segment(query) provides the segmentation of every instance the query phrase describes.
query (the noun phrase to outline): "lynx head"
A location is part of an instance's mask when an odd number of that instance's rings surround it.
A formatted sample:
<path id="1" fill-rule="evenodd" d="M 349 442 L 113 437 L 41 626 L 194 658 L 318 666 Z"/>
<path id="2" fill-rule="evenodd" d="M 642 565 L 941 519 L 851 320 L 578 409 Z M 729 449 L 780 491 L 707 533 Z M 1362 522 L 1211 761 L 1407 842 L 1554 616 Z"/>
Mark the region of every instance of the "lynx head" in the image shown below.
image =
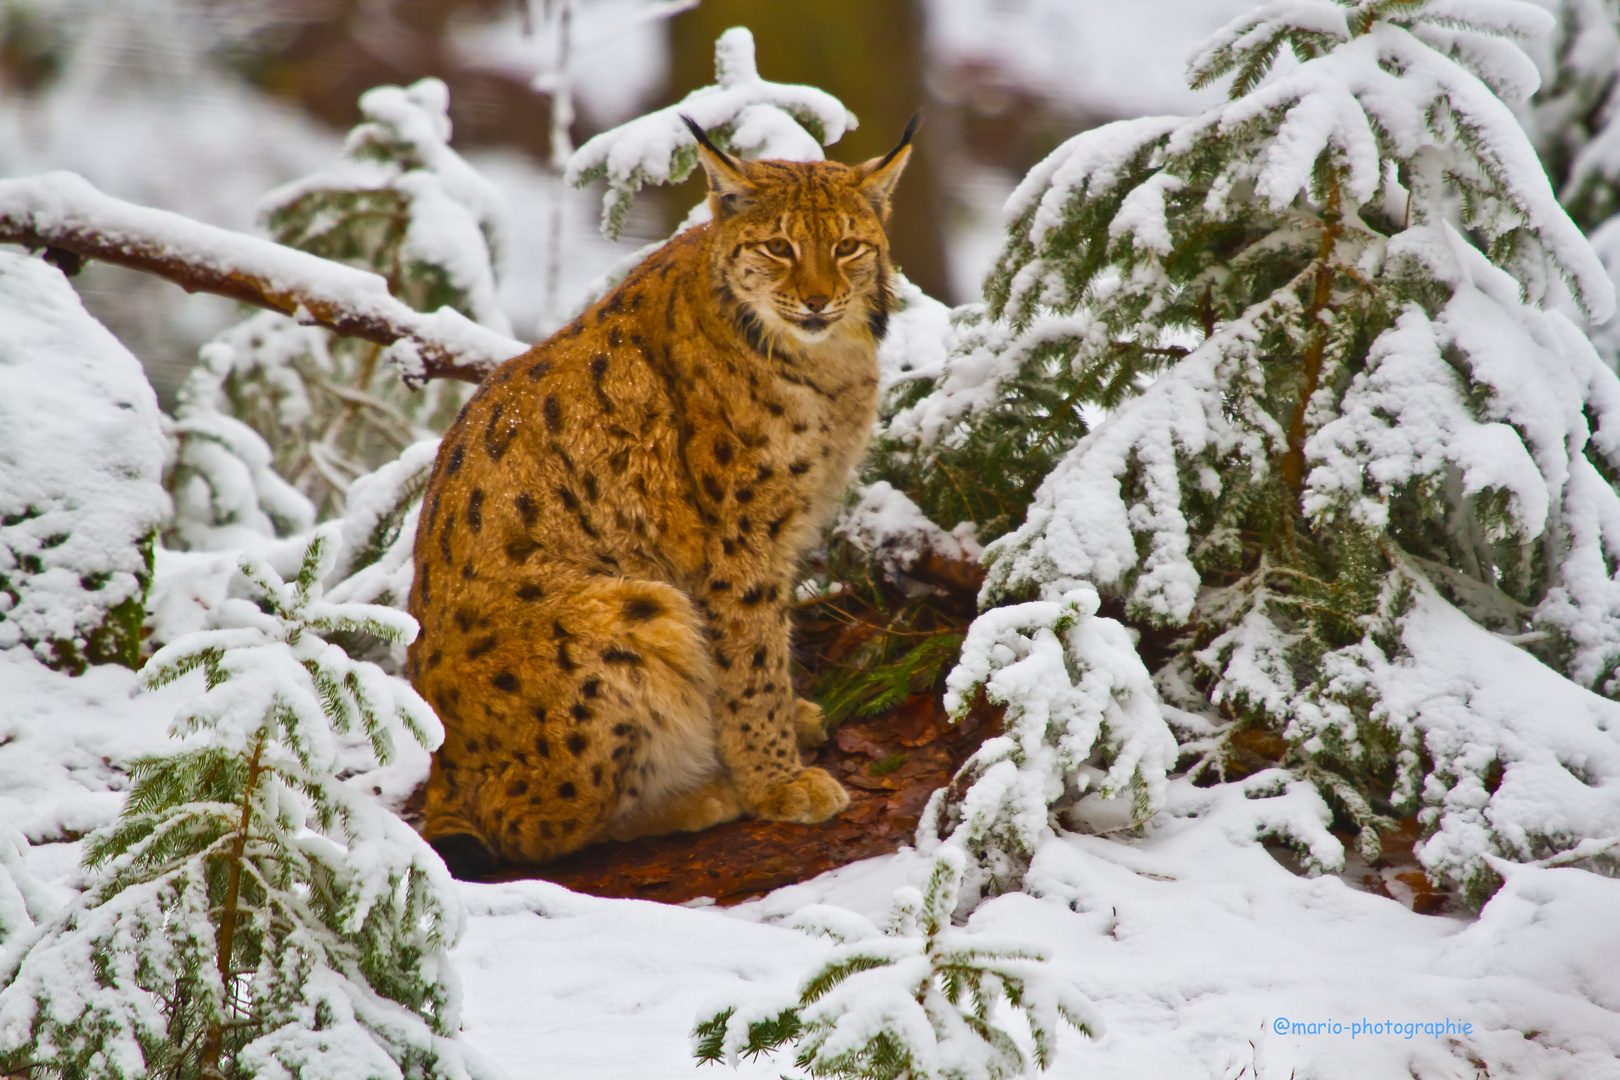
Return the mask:
<path id="1" fill-rule="evenodd" d="M 700 160 L 707 174 L 713 222 L 711 275 L 723 308 L 757 347 L 837 341 L 874 344 L 883 336 L 892 299 L 888 242 L 885 230 L 891 194 L 909 158 L 917 120 L 914 116 L 897 147 L 887 154 L 852 167 L 833 162 L 743 161 L 718 150 L 696 123 L 683 117 L 698 142 Z"/>

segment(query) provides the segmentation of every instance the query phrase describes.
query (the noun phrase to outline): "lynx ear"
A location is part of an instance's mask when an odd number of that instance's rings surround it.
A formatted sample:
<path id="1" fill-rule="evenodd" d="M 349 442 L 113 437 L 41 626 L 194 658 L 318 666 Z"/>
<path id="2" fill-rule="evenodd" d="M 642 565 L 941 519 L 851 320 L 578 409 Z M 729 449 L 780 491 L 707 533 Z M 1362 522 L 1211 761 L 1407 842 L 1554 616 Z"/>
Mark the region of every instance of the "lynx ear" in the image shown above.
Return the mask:
<path id="1" fill-rule="evenodd" d="M 906 127 L 898 145 L 885 156 L 872 159 L 854 167 L 858 180 L 858 188 L 871 204 L 884 222 L 888 219 L 890 197 L 910 157 L 912 140 L 918 128 L 921 116 L 920 111 L 913 114 Z"/>
<path id="2" fill-rule="evenodd" d="M 721 220 L 746 206 L 754 189 L 746 174 L 746 167 L 742 162 L 716 147 L 701 127 L 688 116 L 681 113 L 680 117 L 697 141 L 699 160 L 707 176 L 711 209 L 715 220 Z"/>

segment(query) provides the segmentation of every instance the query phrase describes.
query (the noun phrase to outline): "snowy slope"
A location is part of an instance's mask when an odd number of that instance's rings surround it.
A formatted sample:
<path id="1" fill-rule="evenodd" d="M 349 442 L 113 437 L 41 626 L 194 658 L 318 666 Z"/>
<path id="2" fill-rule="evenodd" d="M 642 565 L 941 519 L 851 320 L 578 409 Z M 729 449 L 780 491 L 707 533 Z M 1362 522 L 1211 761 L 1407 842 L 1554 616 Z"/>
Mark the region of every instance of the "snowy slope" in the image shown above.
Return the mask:
<path id="1" fill-rule="evenodd" d="M 1620 1078 L 1620 932 L 1610 914 L 1620 902 L 1620 883 L 1575 870 L 1519 870 L 1477 921 L 1416 915 L 1392 901 L 1355 890 L 1336 877 L 1296 878 L 1256 844 L 1233 842 L 1218 817 L 1176 824 L 1139 846 L 1079 835 L 1051 844 L 1038 857 L 1034 874 L 1046 896 L 1008 894 L 982 905 L 968 927 L 1041 943 L 1102 1012 L 1109 1032 L 1093 1043 L 1065 1029 L 1051 1076 L 1098 1078 L 1312 1077 L 1316 1080 L 1475 1076 L 1478 1063 L 1493 1077 Z M 856 864 L 725 912 L 581 897 L 545 883 L 465 887 L 472 927 L 458 954 L 465 983 L 469 1038 L 516 1076 L 596 1074 L 656 1078 L 692 1075 L 684 1037 L 698 1008 L 709 996 L 791 988 L 828 945 L 772 923 L 811 903 L 833 903 L 881 920 L 894 888 L 906 884 L 928 861 L 904 852 Z M 1341 1034 L 1277 1034 L 1277 1020 L 1338 1023 Z M 790 1060 L 745 1063 L 739 1077 L 777 1078 Z M 1351 1036 L 1353 1021 L 1403 1024 L 1402 1032 Z M 1449 1021 L 1468 1035 L 1432 1035 L 1404 1026 Z"/>
<path id="2" fill-rule="evenodd" d="M 1620 1078 L 1620 923 L 1620 883 L 1575 869 L 1518 869 L 1477 919 L 1419 916 L 1392 900 L 1356 890 L 1338 877 L 1297 878 L 1254 841 L 1241 804 L 1217 801 L 1199 818 L 1167 818 L 1140 843 L 1074 835 L 1045 846 L 1030 873 L 1031 894 L 1005 895 L 981 905 L 969 927 L 1038 942 L 1102 1012 L 1109 1032 L 1094 1043 L 1065 1030 L 1052 1077 L 1311 1077 L 1317 1080 L 1422 1077 L 1510 1077 Z M 463 982 L 467 1038 L 514 1076 L 686 1077 L 694 1073 L 687 1037 L 700 1006 L 711 997 L 790 989 L 830 944 L 785 927 L 792 913 L 811 903 L 833 903 L 881 920 L 893 890 L 927 867 L 927 860 L 910 851 L 860 863 L 729 910 L 586 898 L 545 882 L 462 886 L 470 925 L 455 955 Z M 125 784 L 120 766 L 136 755 L 165 749 L 168 718 L 203 686 L 197 673 L 157 693 L 137 693 L 134 673 L 105 667 L 73 680 L 14 650 L 0 653 L 0 812 L 31 839 L 28 867 L 59 898 L 79 887 L 77 835 L 112 819 Z M 1352 1022 L 1472 1024 L 1468 1035 L 1349 1035 Z M 426 769 L 423 754 L 375 778 L 393 799 Z M 1277 1034 L 1277 1018 L 1342 1024 L 1341 1034 Z M 768 1080 L 792 1064 L 782 1059 L 745 1064 L 736 1075 Z M 362 773 L 350 782 L 365 790 L 374 779 Z"/>

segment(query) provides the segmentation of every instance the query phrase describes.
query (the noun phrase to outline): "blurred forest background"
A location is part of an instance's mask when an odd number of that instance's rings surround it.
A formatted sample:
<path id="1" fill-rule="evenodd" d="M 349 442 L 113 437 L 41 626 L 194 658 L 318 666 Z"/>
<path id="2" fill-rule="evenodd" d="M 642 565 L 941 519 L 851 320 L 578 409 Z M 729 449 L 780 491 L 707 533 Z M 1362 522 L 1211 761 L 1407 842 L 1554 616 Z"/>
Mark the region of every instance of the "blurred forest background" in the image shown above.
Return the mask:
<path id="1" fill-rule="evenodd" d="M 371 86 L 437 76 L 450 86 L 454 144 L 507 198 L 509 246 L 501 255 L 501 299 L 520 337 L 537 341 L 565 320 L 591 280 L 623 255 L 669 232 L 702 195 L 697 179 L 639 200 L 624 238 L 612 244 L 596 232 L 599 192 L 568 190 L 553 168 L 552 106 L 564 86 L 575 116 L 565 129 L 573 144 L 712 81 L 713 42 L 728 26 L 748 25 L 757 40 L 759 71 L 769 80 L 815 84 L 842 99 L 861 123 L 829 153 L 850 162 L 886 152 L 917 107 L 926 113 L 918 163 L 906 175 L 893 222 L 895 254 L 903 270 L 929 293 L 951 304 L 978 299 L 980 277 L 1001 238 L 999 207 L 1018 178 L 1064 137 L 1120 117 L 1193 110 L 1208 96 L 1185 89 L 1183 58 L 1198 41 L 1250 4 L 1245 0 L 603 0 L 0 0 L 0 176 L 73 169 L 110 194 L 237 229 L 253 229 L 258 203 L 274 187 L 337 163 L 343 133 L 360 119 L 357 97 Z M 94 263 L 75 281 L 87 304 L 145 363 L 166 409 L 201 343 L 240 316 L 233 303 L 213 296 L 187 296 L 161 280 Z"/>

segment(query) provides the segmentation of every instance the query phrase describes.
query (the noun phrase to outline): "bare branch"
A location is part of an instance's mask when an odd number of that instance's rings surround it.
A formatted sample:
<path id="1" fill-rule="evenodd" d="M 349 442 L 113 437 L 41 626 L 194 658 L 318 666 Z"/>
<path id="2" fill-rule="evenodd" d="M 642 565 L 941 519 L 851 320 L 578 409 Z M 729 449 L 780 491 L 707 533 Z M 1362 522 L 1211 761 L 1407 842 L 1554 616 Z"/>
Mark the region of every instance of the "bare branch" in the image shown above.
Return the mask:
<path id="1" fill-rule="evenodd" d="M 140 206 L 105 196 L 76 173 L 58 172 L 30 178 L 0 181 L 0 241 L 53 252 L 53 261 L 66 268 L 77 258 L 104 261 L 160 276 L 191 292 L 208 292 L 294 317 L 297 321 L 388 346 L 387 357 L 411 386 L 442 377 L 477 383 L 503 361 L 526 350 L 528 346 L 477 324 L 449 307 L 424 315 L 390 295 L 383 277 L 265 240 L 197 222 L 178 214 Z"/>

